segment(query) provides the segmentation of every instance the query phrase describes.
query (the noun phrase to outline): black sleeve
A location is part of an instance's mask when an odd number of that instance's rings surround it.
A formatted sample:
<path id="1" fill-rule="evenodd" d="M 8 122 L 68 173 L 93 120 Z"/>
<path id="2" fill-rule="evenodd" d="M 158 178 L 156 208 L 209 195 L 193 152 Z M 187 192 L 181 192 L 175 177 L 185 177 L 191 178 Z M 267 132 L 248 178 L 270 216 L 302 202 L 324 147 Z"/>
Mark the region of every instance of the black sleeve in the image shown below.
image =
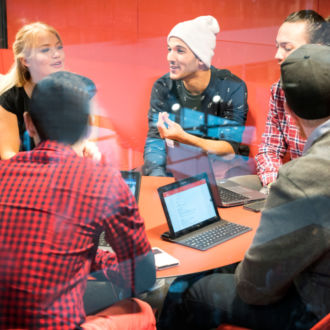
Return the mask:
<path id="1" fill-rule="evenodd" d="M 168 100 L 170 97 L 170 85 L 171 83 L 169 78 L 165 75 L 157 80 L 154 84 L 152 88 L 150 100 L 150 106 L 148 114 L 148 137 L 156 138 L 160 138 L 158 130 L 156 124 L 158 120 L 158 116 L 159 112 L 169 112 L 170 110 L 168 107 Z"/>
<path id="2" fill-rule="evenodd" d="M 30 147 L 27 149 L 24 147 L 23 138 L 24 133 L 26 129 L 25 128 L 23 113 L 29 109 L 30 100 L 24 91 L 23 87 L 18 87 L 14 86 L 7 91 L 0 95 L 0 105 L 6 110 L 16 115 L 17 117 L 19 132 L 22 144 L 21 146 L 22 150 L 28 150 L 34 146 L 32 139 L 29 139 Z"/>
<path id="3" fill-rule="evenodd" d="M 0 105 L 6 110 L 17 115 L 18 115 L 18 109 L 17 105 L 19 98 L 19 92 L 17 88 L 15 87 L 13 87 L 5 92 L 1 95 L 0 96 Z"/>

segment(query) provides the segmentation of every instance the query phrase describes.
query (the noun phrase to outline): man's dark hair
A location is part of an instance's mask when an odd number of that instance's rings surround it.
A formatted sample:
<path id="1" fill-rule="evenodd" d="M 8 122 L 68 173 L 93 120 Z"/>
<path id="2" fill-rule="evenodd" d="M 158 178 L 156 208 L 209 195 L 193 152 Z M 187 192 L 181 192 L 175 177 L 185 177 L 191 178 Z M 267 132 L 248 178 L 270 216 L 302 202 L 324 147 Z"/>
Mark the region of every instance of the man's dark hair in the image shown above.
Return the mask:
<path id="1" fill-rule="evenodd" d="M 95 92 L 95 85 L 90 79 L 68 72 L 56 72 L 46 77 L 36 84 L 32 94 L 29 112 L 41 140 L 53 140 L 67 144 L 73 144 L 83 137 L 87 130 L 90 111 L 90 98 Z"/>
<path id="2" fill-rule="evenodd" d="M 285 23 L 306 22 L 306 31 L 308 39 L 308 43 L 324 43 L 319 41 L 323 40 L 321 38 L 321 31 L 325 23 L 325 19 L 319 14 L 316 11 L 312 10 L 302 10 L 291 13 L 284 21 Z"/>
<path id="3" fill-rule="evenodd" d="M 328 46 L 330 46 L 330 16 L 325 19 L 325 22 L 323 22 L 321 28 L 316 31 L 313 36 L 312 42 L 311 43 L 327 45 Z"/>

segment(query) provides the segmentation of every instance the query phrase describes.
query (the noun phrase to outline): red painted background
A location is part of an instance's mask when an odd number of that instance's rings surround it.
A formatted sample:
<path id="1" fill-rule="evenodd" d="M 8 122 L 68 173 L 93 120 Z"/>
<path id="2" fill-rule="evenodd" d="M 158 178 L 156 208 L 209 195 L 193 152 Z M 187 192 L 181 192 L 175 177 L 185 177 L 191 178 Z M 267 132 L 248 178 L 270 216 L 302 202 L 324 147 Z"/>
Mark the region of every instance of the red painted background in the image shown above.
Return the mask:
<path id="1" fill-rule="evenodd" d="M 221 28 L 213 61 L 213 65 L 220 68 L 227 68 L 239 76 L 247 83 L 248 89 L 249 114 L 247 124 L 252 127 L 253 136 L 246 134 L 246 141 L 251 144 L 251 154 L 254 155 L 262 133 L 268 108 L 269 91 L 271 84 L 279 78 L 279 68 L 274 58 L 275 50 L 274 42 L 278 27 L 289 13 L 301 9 L 314 9 L 327 17 L 330 13 L 330 2 L 326 0 L 194 0 L 72 0 L 7 0 L 8 40 L 11 45 L 19 28 L 24 24 L 39 20 L 54 26 L 59 32 L 63 40 L 65 48 L 67 69 L 88 76 L 94 80 L 98 88 L 97 101 L 97 125 L 104 127 L 92 133 L 100 138 L 99 147 L 110 157 L 114 158 L 122 169 L 141 165 L 143 148 L 147 130 L 147 116 L 149 99 L 152 85 L 156 79 L 167 72 L 166 54 L 167 50 L 166 37 L 171 28 L 178 22 L 202 15 L 211 14 L 217 18 Z M 0 50 L 0 73 L 6 73 L 13 60 L 11 50 Z"/>

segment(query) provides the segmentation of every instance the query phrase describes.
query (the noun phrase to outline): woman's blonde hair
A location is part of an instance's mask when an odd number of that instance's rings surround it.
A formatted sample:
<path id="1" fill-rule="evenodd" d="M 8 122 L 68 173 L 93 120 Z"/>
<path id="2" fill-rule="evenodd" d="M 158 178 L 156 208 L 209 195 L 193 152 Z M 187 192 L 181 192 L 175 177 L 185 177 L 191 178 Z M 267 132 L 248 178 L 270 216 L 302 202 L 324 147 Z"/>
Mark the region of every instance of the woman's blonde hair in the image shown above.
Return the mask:
<path id="1" fill-rule="evenodd" d="M 36 22 L 29 24 L 25 25 L 17 32 L 15 40 L 13 44 L 14 63 L 6 75 L 2 75 L 0 78 L 0 95 L 9 89 L 14 86 L 22 87 L 27 82 L 31 79 L 30 73 L 27 67 L 23 65 L 22 60 L 20 59 L 30 57 L 36 45 L 36 41 L 39 33 L 44 32 L 49 32 L 54 34 L 58 39 L 62 43 L 61 39 L 57 31 L 52 27 L 44 23 L 40 22 Z"/>

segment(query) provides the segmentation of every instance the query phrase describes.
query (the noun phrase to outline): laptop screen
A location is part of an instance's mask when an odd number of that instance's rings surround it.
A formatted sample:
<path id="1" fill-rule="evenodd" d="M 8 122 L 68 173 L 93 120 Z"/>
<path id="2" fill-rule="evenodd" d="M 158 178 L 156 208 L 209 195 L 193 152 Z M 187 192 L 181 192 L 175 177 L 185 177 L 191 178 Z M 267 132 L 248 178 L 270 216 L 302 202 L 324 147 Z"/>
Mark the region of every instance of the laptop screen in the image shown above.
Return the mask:
<path id="1" fill-rule="evenodd" d="M 140 186 L 141 179 L 141 175 L 139 172 L 131 171 L 121 171 L 121 174 L 124 180 L 130 189 L 135 198 L 137 202 L 139 198 Z"/>
<path id="2" fill-rule="evenodd" d="M 175 182 L 166 186 L 160 187 L 158 190 L 170 230 L 171 236 L 177 237 L 208 224 L 214 221 L 218 221 L 220 218 L 211 193 L 206 173 L 202 173 L 202 174 Z"/>
<path id="3" fill-rule="evenodd" d="M 207 153 L 199 148 L 194 147 L 175 142 L 173 147 L 167 147 L 167 171 L 172 173 L 176 180 L 178 180 L 199 174 L 205 172 L 207 173 L 214 199 L 217 205 L 220 206 L 222 205 L 217 186 L 212 167 Z"/>

